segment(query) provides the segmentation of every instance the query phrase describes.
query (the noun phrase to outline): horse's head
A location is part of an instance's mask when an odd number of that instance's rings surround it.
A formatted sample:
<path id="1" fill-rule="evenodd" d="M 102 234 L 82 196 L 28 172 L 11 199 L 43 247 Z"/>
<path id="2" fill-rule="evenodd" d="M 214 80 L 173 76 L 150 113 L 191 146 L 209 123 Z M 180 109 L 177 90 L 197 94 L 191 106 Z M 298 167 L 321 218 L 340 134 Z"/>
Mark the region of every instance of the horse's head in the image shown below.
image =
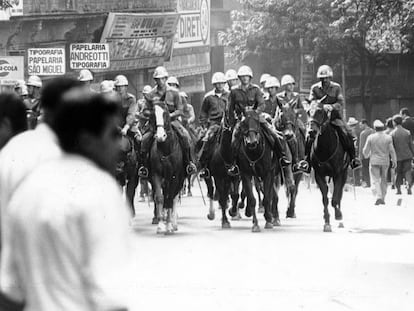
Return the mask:
<path id="1" fill-rule="evenodd" d="M 240 125 L 245 144 L 248 149 L 255 149 L 258 145 L 260 141 L 260 122 L 259 115 L 256 111 L 252 110 L 246 110 L 244 118 L 242 120 Z"/>
<path id="2" fill-rule="evenodd" d="M 309 117 L 308 122 L 312 123 L 311 124 L 311 130 L 315 131 L 316 129 L 320 129 L 323 124 L 328 120 L 328 116 L 326 111 L 324 109 L 318 108 L 312 108 L 308 111 Z"/>
<path id="3" fill-rule="evenodd" d="M 156 131 L 155 138 L 157 142 L 164 142 L 167 138 L 167 134 L 165 130 L 165 126 L 167 122 L 166 119 L 166 111 L 160 105 L 156 104 L 157 105 L 154 105 L 156 124 Z"/>

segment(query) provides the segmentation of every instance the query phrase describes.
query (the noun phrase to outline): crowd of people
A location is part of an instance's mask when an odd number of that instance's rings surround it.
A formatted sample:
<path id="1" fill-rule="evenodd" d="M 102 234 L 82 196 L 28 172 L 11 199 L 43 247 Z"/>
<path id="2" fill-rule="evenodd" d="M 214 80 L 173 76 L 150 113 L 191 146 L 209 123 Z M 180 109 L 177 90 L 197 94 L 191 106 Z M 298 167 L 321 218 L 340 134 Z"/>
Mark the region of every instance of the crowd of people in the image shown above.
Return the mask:
<path id="1" fill-rule="evenodd" d="M 321 121 L 310 116 L 310 127 L 315 130 L 307 134 L 305 155 L 300 159 L 295 135 L 306 135 L 305 125 L 300 116 L 305 113 L 305 108 L 325 109 L 350 159 L 351 168 L 356 171 L 362 165 L 363 186 L 372 186 L 376 197 L 375 205 L 384 204 L 387 185 L 387 175 L 390 170 L 397 194 L 401 194 L 403 185 L 411 195 L 414 121 L 406 108 L 385 123 L 375 120 L 372 129 L 366 120 L 349 119 L 346 124 L 339 111 L 344 100 L 340 85 L 332 81 L 333 71 L 328 65 L 319 67 L 317 77 L 320 81 L 312 87 L 309 101 L 303 102 L 295 89 L 295 78 L 287 73 L 280 79 L 265 73 L 260 78 L 260 86 L 253 84 L 253 72 L 249 66 L 241 66 L 238 71 L 217 72 L 212 75 L 213 89 L 205 94 L 199 115 L 200 131 L 196 130 L 196 117 L 187 95 L 181 91 L 178 79 L 170 76 L 164 67 L 156 68 L 153 75 L 155 86 L 148 85 L 142 88 L 142 98 L 138 99 L 128 92 L 128 79 L 123 75 L 117 75 L 113 81 L 106 80 L 101 83 L 99 92 L 92 89 L 93 75 L 89 70 L 82 70 L 77 79 L 62 77 L 51 80 L 44 85 L 39 77 L 31 76 L 26 83 L 22 81 L 16 84 L 15 92 L 0 94 L 0 208 L 1 214 L 0 310 L 21 310 L 25 306 L 30 310 L 128 310 L 128 301 L 122 289 L 127 286 L 130 239 L 128 207 L 123 199 L 121 189 L 114 179 L 121 147 L 120 136 L 127 136 L 137 144 L 137 174 L 144 180 L 151 176 L 148 159 L 152 142 L 162 123 L 154 123 L 154 106 L 161 105 L 168 114 L 183 151 L 183 159 L 186 175 L 198 173 L 205 178 L 211 176 L 208 167 L 212 138 L 222 124 L 233 129 L 231 162 L 227 168 L 228 175 L 238 176 L 237 158 L 242 140 L 239 122 L 250 108 L 259 112 L 261 128 L 272 143 L 272 148 L 283 168 L 291 165 L 294 172 L 310 172 L 310 150 Z M 290 127 L 281 130 L 276 122 L 283 115 Z M 201 143 L 200 153 L 194 154 L 194 132 Z M 290 148 L 292 156 L 287 157 L 286 148 Z"/>

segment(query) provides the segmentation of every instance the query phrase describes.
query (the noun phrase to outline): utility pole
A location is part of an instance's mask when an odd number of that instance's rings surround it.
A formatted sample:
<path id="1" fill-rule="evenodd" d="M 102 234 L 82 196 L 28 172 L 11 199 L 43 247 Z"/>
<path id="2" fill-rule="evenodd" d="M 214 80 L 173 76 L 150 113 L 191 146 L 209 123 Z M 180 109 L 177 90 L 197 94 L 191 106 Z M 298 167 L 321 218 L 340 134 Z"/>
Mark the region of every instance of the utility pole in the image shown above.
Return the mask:
<path id="1" fill-rule="evenodd" d="M 344 56 L 342 56 L 341 59 L 341 63 L 342 81 L 342 88 L 344 100 L 343 111 L 343 117 L 345 121 L 347 118 L 347 106 L 346 101 L 347 103 L 346 96 L 346 89 L 345 72 L 345 65 Z"/>

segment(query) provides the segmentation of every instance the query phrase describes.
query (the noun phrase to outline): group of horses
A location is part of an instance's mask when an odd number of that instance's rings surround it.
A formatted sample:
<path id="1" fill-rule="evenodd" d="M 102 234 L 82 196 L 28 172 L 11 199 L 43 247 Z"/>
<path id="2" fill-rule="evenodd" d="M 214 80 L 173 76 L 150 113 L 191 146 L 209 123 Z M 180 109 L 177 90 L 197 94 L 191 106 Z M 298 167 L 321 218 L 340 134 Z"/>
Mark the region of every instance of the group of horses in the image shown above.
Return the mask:
<path id="1" fill-rule="evenodd" d="M 303 173 L 297 172 L 293 173 L 291 165 L 283 168 L 272 149 L 272 143 L 264 133 L 260 120 L 260 114 L 254 110 L 247 110 L 239 123 L 243 137 L 239 153 L 235 158 L 240 170 L 240 176 L 230 176 L 227 172 L 233 158 L 231 152 L 232 129 L 225 118 L 215 127 L 213 137 L 208 141 L 210 151 L 208 167 L 211 177 L 205 179 L 208 191 L 209 204 L 208 219 L 215 219 L 214 199 L 218 201 L 221 211 L 221 226 L 226 229 L 231 227 L 227 213 L 234 219 L 240 218 L 240 210 L 244 208 L 246 217 L 252 217 L 252 233 L 261 231 L 258 221 L 254 188 L 256 189 L 265 220 L 265 230 L 281 225 L 278 208 L 278 191 L 284 186 L 288 201 L 286 218 L 296 218 L 295 205 L 299 186 Z M 157 233 L 172 234 L 177 230 L 177 219 L 176 204 L 186 181 L 190 188 L 192 180 L 186 176 L 183 160 L 183 152 L 167 111 L 159 106 L 155 106 L 156 124 L 165 124 L 157 127 L 150 153 L 150 174 L 149 181 L 152 187 L 152 195 L 154 202 L 154 213 L 153 224 L 157 224 Z M 342 220 L 341 203 L 343 188 L 346 181 L 349 158 L 339 140 L 338 135 L 326 112 L 318 109 L 314 113 L 313 120 L 319 120 L 315 141 L 312 147 L 310 159 L 315 173 L 315 180 L 321 191 L 324 210 L 324 232 L 331 232 L 330 216 L 328 209 L 328 177 L 333 180 L 334 189 L 331 204 L 335 208 L 335 220 Z M 124 159 L 121 163 L 118 178 L 121 185 L 126 187 L 126 195 L 134 213 L 134 195 L 138 182 L 135 144 L 130 139 L 124 149 Z M 298 160 L 304 158 L 305 136 L 294 123 L 286 121 L 281 112 L 277 123 L 294 135 L 298 149 Z M 194 152 L 198 151 L 201 137 L 194 137 Z M 292 157 L 289 145 L 285 143 L 285 150 L 288 157 Z"/>

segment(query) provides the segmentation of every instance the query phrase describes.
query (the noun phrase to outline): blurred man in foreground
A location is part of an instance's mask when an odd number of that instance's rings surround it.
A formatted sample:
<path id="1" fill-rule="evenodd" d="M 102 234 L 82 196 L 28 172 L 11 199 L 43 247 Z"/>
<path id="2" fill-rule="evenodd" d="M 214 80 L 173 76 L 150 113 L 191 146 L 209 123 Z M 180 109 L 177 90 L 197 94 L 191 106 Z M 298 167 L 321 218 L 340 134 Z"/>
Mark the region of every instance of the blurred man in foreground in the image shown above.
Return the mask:
<path id="1" fill-rule="evenodd" d="M 49 161 L 36 169 L 21 184 L 10 201 L 10 211 L 7 217 L 8 229 L 4 235 L 4 244 L 0 274 L 2 291 L 10 298 L 25 302 L 27 310 L 77 310 L 81 311 L 100 310 L 128 310 L 124 292 L 127 285 L 129 266 L 130 233 L 128 223 L 128 209 L 124 202 L 119 188 L 113 176 L 120 149 L 120 135 L 118 127 L 121 115 L 119 102 L 100 94 L 94 94 L 87 90 L 75 89 L 64 95 L 53 126 L 62 148 L 66 153 L 57 159 Z"/>
<path id="2" fill-rule="evenodd" d="M 4 93 L 0 95 L 0 151 L 12 137 L 22 132 L 27 129 L 26 107 L 23 102 L 19 97 L 19 96 L 13 93 Z"/>

